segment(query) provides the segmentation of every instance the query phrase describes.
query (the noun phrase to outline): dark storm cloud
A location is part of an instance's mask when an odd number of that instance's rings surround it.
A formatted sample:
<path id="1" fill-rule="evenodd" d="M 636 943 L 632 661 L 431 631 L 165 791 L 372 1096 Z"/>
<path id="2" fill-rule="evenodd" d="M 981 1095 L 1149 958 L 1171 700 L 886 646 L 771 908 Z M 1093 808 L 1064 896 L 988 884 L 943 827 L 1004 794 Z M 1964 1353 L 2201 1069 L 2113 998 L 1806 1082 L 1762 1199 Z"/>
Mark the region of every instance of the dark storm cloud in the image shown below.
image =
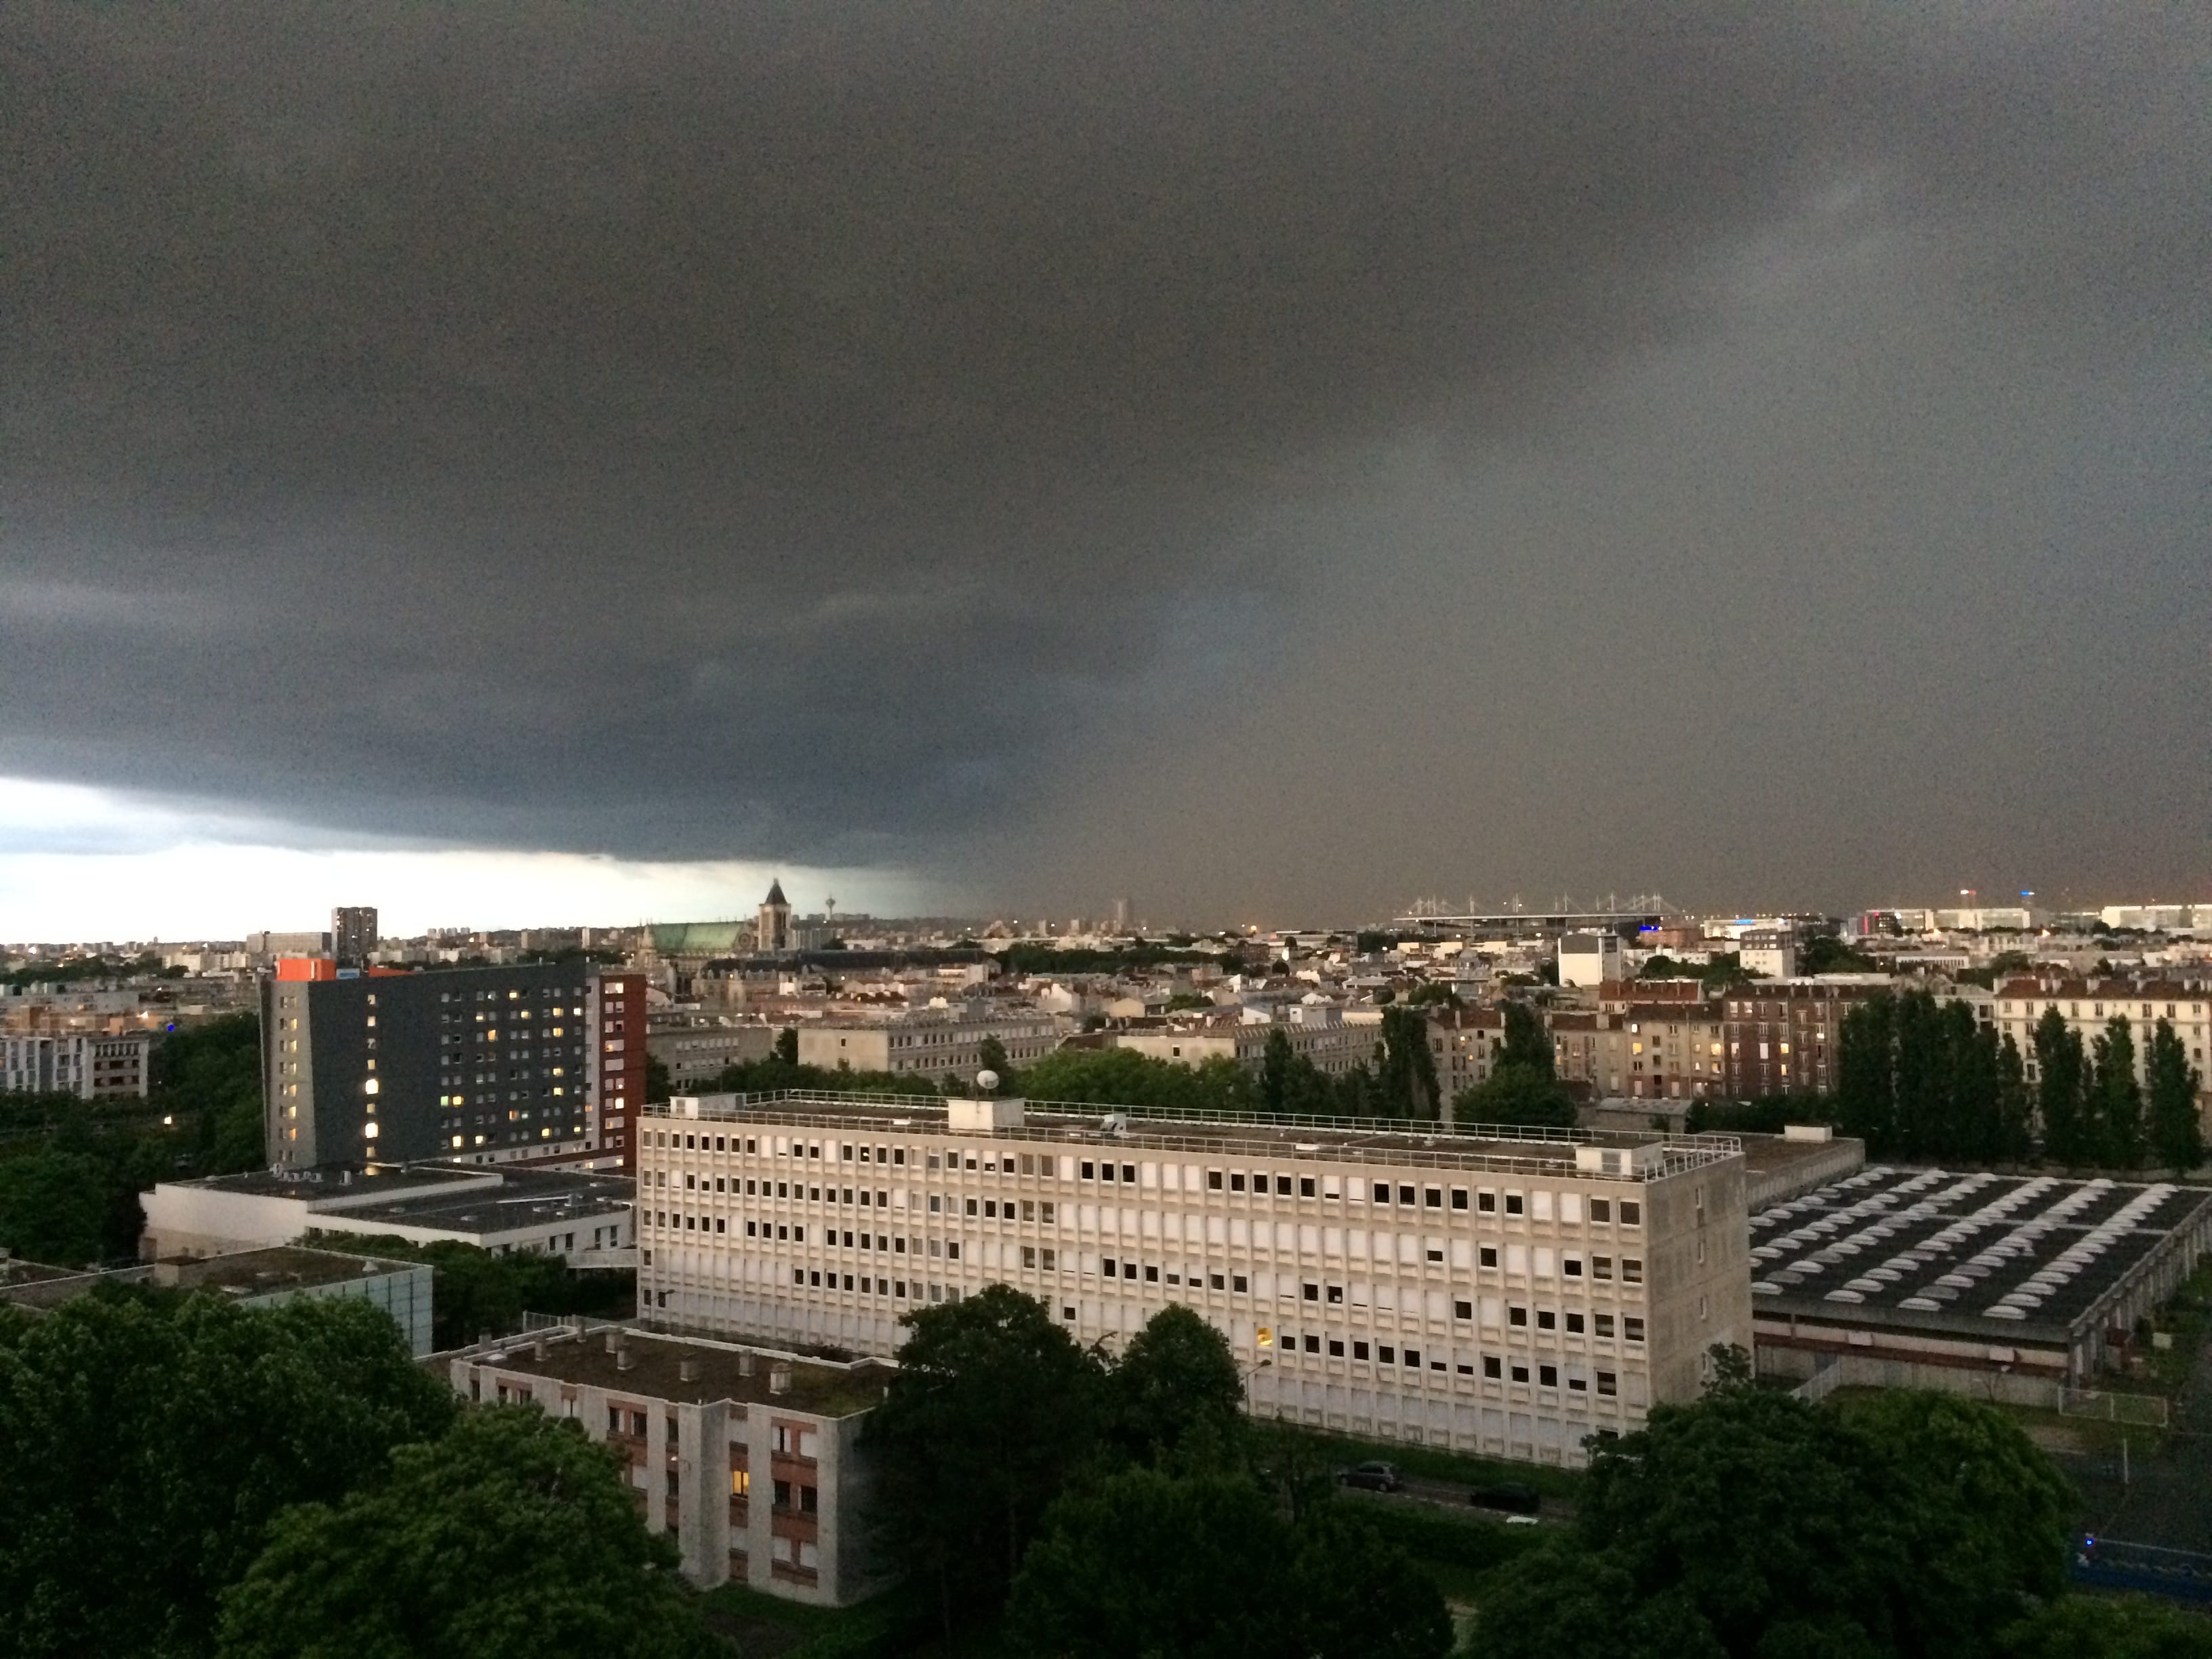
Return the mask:
<path id="1" fill-rule="evenodd" d="M 1372 490 L 1409 434 L 1455 458 L 1452 477 L 1516 453 L 1607 465 L 1592 393 L 1627 362 L 1728 337 L 1810 233 L 1863 237 L 1906 325 L 1954 307 L 1975 338 L 1954 370 L 2033 354 L 2073 386 L 2171 352 L 2199 409 L 2208 242 L 2203 15 L 2191 9 L 1379 7 L 9 9 L 0 25 L 6 208 L 0 442 L 0 771 L 184 793 L 362 830 L 636 854 L 902 862 L 1005 885 L 1084 882 L 1024 845 L 1049 820 L 1170 863 L 1204 811 L 1146 812 L 1146 767 L 1117 770 L 1129 745 L 1197 753 L 1231 710 L 1246 762 L 1298 756 L 1305 800 L 1441 787 L 1363 681 L 1388 637 L 1340 647 L 1410 571 L 1553 620 L 1523 637 L 1568 647 L 1577 624 L 1542 602 L 1559 560 L 1618 542 L 1617 580 L 1634 585 L 1633 544 L 1555 513 L 1505 548 L 1423 564 L 1387 514 L 1314 538 L 1279 526 Z M 2135 526 L 2181 527 L 2203 477 L 2149 475 Z M 1790 486 L 1791 465 L 1706 481 L 1715 519 Z M 1413 870 L 1330 889 L 1286 875 L 1266 890 L 1320 903 L 1396 895 Z M 1922 385 L 1900 415 L 1924 442 L 1970 439 L 1971 398 L 1948 421 Z M 1414 702 L 1466 690 L 1449 649 L 1415 647 Z M 1570 744 L 1600 704 L 1546 687 L 1545 742 Z M 1765 621 L 1779 637 L 1814 642 L 1841 621 L 1783 601 Z M 1246 826 L 1243 860 L 1289 871 L 1311 855 Z M 1849 395 L 1862 341 L 1810 362 Z M 1541 852 L 1540 821 L 1466 854 Z M 1718 850 L 1681 878 L 1717 889 L 1732 867 Z M 1263 763 L 1243 783 L 1255 818 L 1271 817 Z M 1308 763 L 1316 720 L 1348 758 Z M 1528 682 L 1482 687 L 1509 714 Z"/>

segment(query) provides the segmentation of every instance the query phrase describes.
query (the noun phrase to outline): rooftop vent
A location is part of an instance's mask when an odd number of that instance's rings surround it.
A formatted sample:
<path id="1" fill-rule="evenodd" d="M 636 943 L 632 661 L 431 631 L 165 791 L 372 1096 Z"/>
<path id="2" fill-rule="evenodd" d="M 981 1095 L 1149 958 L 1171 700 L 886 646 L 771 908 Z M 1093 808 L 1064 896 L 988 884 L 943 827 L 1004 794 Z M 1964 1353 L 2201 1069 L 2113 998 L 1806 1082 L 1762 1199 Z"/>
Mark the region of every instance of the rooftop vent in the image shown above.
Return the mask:
<path id="1" fill-rule="evenodd" d="M 757 1357 L 751 1350 L 740 1350 L 738 1358 L 738 1368 L 739 1376 L 743 1377 L 752 1377 L 757 1372 Z"/>
<path id="2" fill-rule="evenodd" d="M 778 1362 L 771 1365 L 769 1376 L 769 1390 L 773 1396 L 788 1394 L 792 1385 L 793 1371 L 789 1363 Z"/>
<path id="3" fill-rule="evenodd" d="M 1659 1170 L 1663 1164 L 1664 1147 L 1655 1142 L 1624 1147 L 1579 1145 L 1576 1148 L 1576 1166 L 1578 1172 L 1608 1176 L 1638 1176 Z"/>
<path id="4" fill-rule="evenodd" d="M 678 1380 L 684 1382 L 697 1382 L 700 1379 L 702 1366 L 700 1358 L 695 1355 L 684 1355 L 678 1359 Z"/>
<path id="5" fill-rule="evenodd" d="M 636 1362 L 635 1354 L 625 1346 L 616 1351 L 615 1358 L 617 1371 L 625 1372 L 634 1369 Z"/>
<path id="6" fill-rule="evenodd" d="M 957 1133 L 988 1134 L 1021 1129 L 1025 1121 L 1024 1102 L 1017 1098 L 981 1097 L 948 1100 L 946 1126 L 949 1132 Z"/>

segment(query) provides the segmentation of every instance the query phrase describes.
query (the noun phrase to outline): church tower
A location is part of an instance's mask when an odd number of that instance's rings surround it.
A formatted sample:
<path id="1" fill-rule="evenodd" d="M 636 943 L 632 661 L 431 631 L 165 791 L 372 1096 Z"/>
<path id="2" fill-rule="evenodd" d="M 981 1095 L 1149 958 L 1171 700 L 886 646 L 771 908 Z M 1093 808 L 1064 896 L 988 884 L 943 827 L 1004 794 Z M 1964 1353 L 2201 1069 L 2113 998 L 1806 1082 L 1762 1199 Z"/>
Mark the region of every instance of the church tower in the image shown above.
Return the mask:
<path id="1" fill-rule="evenodd" d="M 773 882 L 765 899 L 758 908 L 756 941 L 756 949 L 762 953 L 781 954 L 790 950 L 790 927 L 791 908 L 778 879 Z"/>

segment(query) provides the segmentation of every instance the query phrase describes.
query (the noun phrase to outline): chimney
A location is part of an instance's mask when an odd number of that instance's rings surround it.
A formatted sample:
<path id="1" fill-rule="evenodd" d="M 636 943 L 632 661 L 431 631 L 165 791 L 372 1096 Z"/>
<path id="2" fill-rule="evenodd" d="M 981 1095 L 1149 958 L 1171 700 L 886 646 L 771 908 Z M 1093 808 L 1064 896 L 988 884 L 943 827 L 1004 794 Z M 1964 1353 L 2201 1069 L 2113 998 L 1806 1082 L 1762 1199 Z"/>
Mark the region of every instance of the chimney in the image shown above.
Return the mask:
<path id="1" fill-rule="evenodd" d="M 738 1368 L 740 1377 L 752 1377 L 757 1372 L 757 1357 L 751 1350 L 740 1350 L 738 1358 Z"/>
<path id="2" fill-rule="evenodd" d="M 616 1354 L 617 1370 L 624 1372 L 634 1369 L 635 1363 L 635 1355 L 626 1347 L 617 1351 Z"/>
<path id="3" fill-rule="evenodd" d="M 622 1334 L 618 1330 L 608 1330 L 605 1335 L 604 1343 L 605 1352 L 611 1354 L 620 1353 L 623 1347 Z"/>
<path id="4" fill-rule="evenodd" d="M 541 1337 L 533 1340 L 532 1344 L 532 1354 L 535 1363 L 543 1364 L 547 1358 L 548 1351 L 546 1340 Z"/>
<path id="5" fill-rule="evenodd" d="M 792 1369 L 788 1363 L 778 1361 L 771 1365 L 768 1386 L 772 1395 L 781 1395 L 788 1393 L 792 1383 Z"/>
<path id="6" fill-rule="evenodd" d="M 700 1359 L 697 1356 L 686 1354 L 679 1358 L 678 1370 L 678 1380 L 684 1382 L 696 1382 L 700 1380 L 702 1367 Z"/>

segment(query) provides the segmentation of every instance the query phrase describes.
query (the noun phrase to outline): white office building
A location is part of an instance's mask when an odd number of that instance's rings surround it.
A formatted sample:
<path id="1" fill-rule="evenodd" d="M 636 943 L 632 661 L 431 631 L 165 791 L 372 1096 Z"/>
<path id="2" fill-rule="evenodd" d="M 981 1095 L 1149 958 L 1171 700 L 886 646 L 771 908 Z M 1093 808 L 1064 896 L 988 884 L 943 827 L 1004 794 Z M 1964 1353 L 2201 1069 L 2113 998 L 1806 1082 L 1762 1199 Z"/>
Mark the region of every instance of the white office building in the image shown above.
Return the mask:
<path id="1" fill-rule="evenodd" d="M 1003 1282 L 1042 1299 L 1081 1342 L 1123 1340 L 1170 1302 L 1195 1308 L 1230 1340 L 1255 1413 L 1335 1430 L 1555 1464 L 1581 1463 L 1584 1437 L 1632 1431 L 1654 1403 L 1695 1397 L 1713 1344 L 1751 1344 L 1744 1156 L 1734 1137 L 1602 1137 L 1508 1129 L 1390 1133 L 1357 1125 L 1099 1116 L 1000 1100 L 877 1103 L 830 1093 L 679 1097 L 640 1120 L 640 1315 L 673 1328 L 890 1354 L 901 1340 L 900 1315 Z"/>

